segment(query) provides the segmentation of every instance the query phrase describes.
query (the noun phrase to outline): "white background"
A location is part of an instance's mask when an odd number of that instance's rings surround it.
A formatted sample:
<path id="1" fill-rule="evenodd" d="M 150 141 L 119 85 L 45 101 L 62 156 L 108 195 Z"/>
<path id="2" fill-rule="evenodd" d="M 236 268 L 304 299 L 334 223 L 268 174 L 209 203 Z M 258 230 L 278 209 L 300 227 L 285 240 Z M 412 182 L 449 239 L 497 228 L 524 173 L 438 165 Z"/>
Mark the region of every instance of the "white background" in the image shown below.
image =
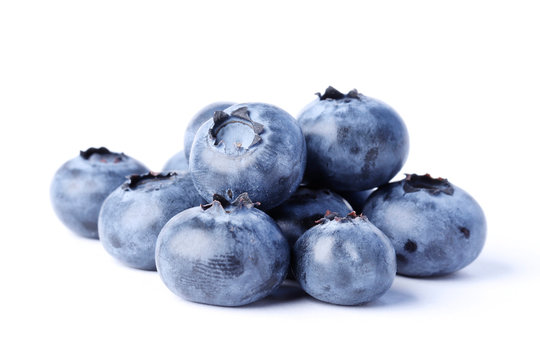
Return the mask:
<path id="1" fill-rule="evenodd" d="M 377 358 L 538 358 L 539 280 L 540 239 L 538 233 L 538 132 L 540 93 L 540 22 L 533 1 L 479 1 L 425 2 L 296 1 L 193 1 L 188 4 L 172 1 L 5 1 L 0 3 L 0 124 L 2 211 L 0 265 L 0 359 L 203 358 L 324 358 L 328 359 Z M 442 176 L 471 193 L 484 208 L 488 222 L 488 238 L 483 252 L 474 264 L 450 277 L 423 280 L 397 277 L 391 290 L 375 303 L 360 307 L 331 306 L 311 299 L 290 287 L 274 297 L 243 308 L 220 308 L 189 303 L 174 296 L 154 273 L 128 269 L 111 258 L 96 241 L 79 238 L 64 228 L 52 212 L 47 191 L 54 172 L 64 162 L 91 146 L 106 146 L 134 157 L 158 171 L 170 156 L 181 149 L 184 129 L 192 114 L 213 101 L 259 101 L 275 104 L 295 115 L 330 84 L 344 92 L 353 88 L 388 103 L 400 113 L 409 128 L 411 147 L 409 159 L 398 178 L 408 171 Z"/>

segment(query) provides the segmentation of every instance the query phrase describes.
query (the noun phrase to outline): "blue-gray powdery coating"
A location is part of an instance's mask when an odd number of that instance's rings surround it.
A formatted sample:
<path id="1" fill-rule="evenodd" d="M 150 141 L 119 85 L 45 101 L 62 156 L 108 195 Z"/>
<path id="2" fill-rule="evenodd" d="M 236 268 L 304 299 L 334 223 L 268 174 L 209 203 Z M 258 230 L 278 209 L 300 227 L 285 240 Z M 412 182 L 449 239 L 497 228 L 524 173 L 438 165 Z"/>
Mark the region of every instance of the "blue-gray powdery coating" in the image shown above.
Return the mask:
<path id="1" fill-rule="evenodd" d="M 165 226 L 159 234 L 156 251 L 157 268 L 161 278 L 169 289 L 179 296 L 187 300 L 206 304 L 226 306 L 240 306 L 256 301 L 266 296 L 281 284 L 286 274 L 289 264 L 289 246 L 274 221 L 263 212 L 253 208 L 249 209 L 244 207 L 226 212 L 216 200 L 206 211 L 201 206 L 186 210 L 172 218 Z"/>
<path id="2" fill-rule="evenodd" d="M 163 172 L 174 171 L 185 171 L 189 170 L 188 161 L 183 150 L 181 150 L 170 158 L 164 166 L 163 171 Z"/>
<path id="3" fill-rule="evenodd" d="M 155 270 L 155 246 L 158 235 L 164 225 L 175 215 L 186 209 L 203 204 L 204 200 L 199 195 L 194 187 L 189 173 L 185 171 L 176 173 L 148 174 L 138 177 L 133 177 L 110 194 L 104 202 L 100 213 L 98 226 L 100 241 L 109 254 L 128 266 L 145 270 Z"/>
<path id="4" fill-rule="evenodd" d="M 266 210 L 275 207 L 291 196 L 302 180 L 306 161 L 306 149 L 303 134 L 293 117 L 278 107 L 261 103 L 236 104 L 217 115 L 215 119 L 207 121 L 199 128 L 192 147 L 189 165 L 195 186 L 199 192 L 207 201 L 211 201 L 214 194 L 220 194 L 231 201 L 242 193 L 247 192 L 253 201 L 261 203 L 260 208 Z"/>
<path id="5" fill-rule="evenodd" d="M 407 179 L 382 186 L 370 196 L 364 208 L 364 214 L 390 238 L 397 255 L 398 273 L 406 276 L 423 277 L 449 274 L 465 267 L 478 257 L 484 245 L 486 237 L 486 220 L 482 210 L 476 201 L 462 189 L 450 184 L 452 191 L 439 191 L 428 188 L 413 188 L 407 185 Z"/>
<path id="6" fill-rule="evenodd" d="M 340 99 L 317 99 L 306 107 L 297 118 L 305 136 L 308 155 L 305 176 L 306 183 L 316 184 L 338 191 L 359 191 L 373 188 L 388 182 L 399 172 L 406 160 L 409 148 L 409 140 L 406 127 L 399 115 L 389 106 L 378 100 L 359 94 L 355 97 L 346 96 Z"/>
<path id="7" fill-rule="evenodd" d="M 99 212 L 103 202 L 108 195 L 125 181 L 127 176 L 143 173 L 149 171 L 144 165 L 122 153 L 111 152 L 104 148 L 91 148 L 63 164 L 55 174 L 50 187 L 50 196 L 55 212 L 62 222 L 72 231 L 81 236 L 98 239 L 98 231 L 97 227 Z"/>
<path id="8" fill-rule="evenodd" d="M 184 150 L 185 158 L 189 160 L 191 148 L 195 135 L 201 125 L 208 120 L 212 118 L 213 114 L 217 111 L 223 110 L 235 104 L 230 102 L 215 102 L 217 103 L 212 103 L 203 108 L 196 114 L 193 117 L 189 123 L 184 134 Z"/>
<path id="9" fill-rule="evenodd" d="M 383 295 L 390 287 L 395 277 L 396 271 L 396 262 L 394 249 L 386 236 L 366 219 L 361 217 L 349 218 L 338 220 L 327 221 L 310 229 L 299 238 L 294 247 L 293 267 L 294 273 L 302 288 L 313 297 L 322 301 L 342 305 L 357 305 L 372 301 Z"/>

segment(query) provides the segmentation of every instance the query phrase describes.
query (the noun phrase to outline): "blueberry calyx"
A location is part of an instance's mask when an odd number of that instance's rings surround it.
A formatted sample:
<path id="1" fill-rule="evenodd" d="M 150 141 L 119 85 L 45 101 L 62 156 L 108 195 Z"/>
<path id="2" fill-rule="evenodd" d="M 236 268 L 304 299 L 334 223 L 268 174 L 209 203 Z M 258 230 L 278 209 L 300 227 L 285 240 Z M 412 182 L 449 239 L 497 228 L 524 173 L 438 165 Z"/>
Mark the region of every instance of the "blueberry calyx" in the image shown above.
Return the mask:
<path id="1" fill-rule="evenodd" d="M 251 129 L 251 134 L 246 134 L 246 139 L 252 137 L 251 143 L 245 148 L 241 142 L 235 142 L 234 146 L 239 149 L 241 148 L 248 149 L 261 141 L 262 139 L 260 135 L 264 129 L 264 125 L 256 122 L 251 119 L 248 108 L 246 107 L 241 107 L 233 111 L 232 111 L 230 115 L 223 111 L 216 111 L 213 116 L 214 123 L 209 130 L 209 136 L 214 141 L 214 145 L 218 146 L 227 141 L 226 139 L 227 135 L 226 134 L 220 135 L 220 133 L 227 125 L 235 123 L 244 125 Z"/>
<path id="2" fill-rule="evenodd" d="M 223 210 L 227 213 L 229 213 L 234 210 L 238 210 L 244 208 L 250 209 L 256 206 L 260 206 L 260 202 L 252 202 L 247 193 L 246 192 L 239 195 L 232 203 L 225 197 L 219 194 L 214 194 L 212 203 L 208 204 L 201 205 L 201 208 L 206 211 L 212 208 L 219 208 Z"/>
<path id="3" fill-rule="evenodd" d="M 210 203 L 206 204 L 202 204 L 200 205 L 202 210 L 205 211 L 216 213 L 224 213 L 225 211 L 221 201 L 216 199 L 216 195 L 214 195 L 214 200 Z M 226 201 L 226 199 L 221 199 Z"/>
<path id="4" fill-rule="evenodd" d="M 138 174 L 129 176 L 127 181 L 122 185 L 122 189 L 127 191 L 130 190 L 134 190 L 137 186 L 153 181 L 157 181 L 170 178 L 178 174 L 175 172 L 167 172 L 162 173 L 150 171 L 150 172 L 143 174 Z"/>
<path id="5" fill-rule="evenodd" d="M 80 150 L 80 156 L 85 159 L 87 160 L 94 154 L 104 155 L 115 154 L 109 150 L 105 147 L 95 148 L 94 147 L 90 147 L 85 151 Z"/>
<path id="6" fill-rule="evenodd" d="M 125 153 L 120 153 L 112 152 L 106 148 L 102 147 L 98 148 L 91 147 L 84 151 L 80 150 L 80 157 L 88 161 L 96 160 L 102 163 L 111 163 L 116 164 L 121 162 L 126 159 Z M 93 154 L 97 154 L 97 158 L 92 159 Z"/>
<path id="7" fill-rule="evenodd" d="M 356 99 L 360 100 L 362 96 L 356 89 L 354 89 L 345 94 L 342 93 L 330 85 L 325 91 L 325 93 L 321 95 L 321 93 L 316 93 L 316 94 L 319 98 L 321 101 L 329 99 L 331 100 L 352 99 Z"/>
<path id="8" fill-rule="evenodd" d="M 252 201 L 249 197 L 247 192 L 245 192 L 241 194 L 230 204 L 234 207 L 239 208 L 244 208 L 242 207 L 248 208 L 252 208 L 260 205 L 260 202 L 252 202 Z"/>
<path id="9" fill-rule="evenodd" d="M 431 195 L 437 196 L 441 193 L 444 193 L 448 195 L 453 195 L 454 189 L 447 179 L 441 178 L 434 178 L 429 174 L 422 175 L 412 174 L 406 174 L 406 178 L 403 182 L 403 189 L 405 193 L 410 193 L 417 192 L 423 190 L 427 192 Z"/>
<path id="10" fill-rule="evenodd" d="M 324 224 L 330 221 L 342 222 L 346 222 L 354 220 L 354 219 L 367 220 L 366 216 L 362 214 L 358 215 L 355 211 L 350 212 L 346 217 L 341 217 L 336 213 L 329 210 L 327 210 L 324 217 L 320 219 L 315 221 L 316 224 Z"/>

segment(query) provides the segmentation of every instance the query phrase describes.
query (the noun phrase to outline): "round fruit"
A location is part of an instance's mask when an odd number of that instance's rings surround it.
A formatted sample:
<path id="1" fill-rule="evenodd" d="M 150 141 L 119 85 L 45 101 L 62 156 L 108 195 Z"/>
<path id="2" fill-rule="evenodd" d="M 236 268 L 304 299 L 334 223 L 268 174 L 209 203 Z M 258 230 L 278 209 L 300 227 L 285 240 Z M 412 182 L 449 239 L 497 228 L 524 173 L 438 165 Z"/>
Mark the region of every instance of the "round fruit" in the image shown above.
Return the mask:
<path id="1" fill-rule="evenodd" d="M 406 160 L 409 148 L 409 138 L 404 122 L 392 108 L 380 101 L 360 94 L 355 89 L 344 95 L 330 86 L 323 95 L 318 94 L 319 98 L 307 106 L 297 118 L 305 136 L 308 154 L 305 176 L 305 181 L 309 184 L 314 184 L 329 188 L 338 192 L 368 190 L 388 182 L 399 172 Z"/>
<path id="2" fill-rule="evenodd" d="M 156 258 L 157 268 L 161 278 L 169 289 L 178 295 L 190 301 L 214 305 L 229 306 L 240 306 L 256 301 L 266 296 L 281 284 L 286 275 L 289 264 L 289 246 L 275 222 L 262 211 L 255 209 L 246 194 L 242 194 L 231 204 L 218 195 L 211 204 L 185 210 L 171 219 L 159 234 L 156 249 Z"/>
<path id="3" fill-rule="evenodd" d="M 401 181 L 391 183 L 381 187 L 370 196 L 365 204 L 364 211 L 371 221 L 389 237 L 395 249 L 397 256 L 398 273 L 406 276 L 423 277 L 449 274 L 465 267 L 478 257 L 484 245 L 486 237 L 486 221 L 482 210 L 478 204 L 469 194 L 442 178 L 433 178 L 427 174 L 422 176 L 411 174 Z"/>
<path id="4" fill-rule="evenodd" d="M 395 277 L 396 271 L 396 262 L 394 249 L 386 236 L 363 216 L 358 216 L 353 212 L 344 218 L 330 214 L 321 220 L 321 224 L 312 228 L 302 235 L 294 246 L 293 271 L 302 288 L 310 295 L 322 301 L 343 305 L 357 305 L 372 301 L 380 297 L 389 289 Z"/>
<path id="5" fill-rule="evenodd" d="M 215 112 L 212 120 L 204 123 L 197 132 L 191 151 L 189 166 L 195 186 L 203 198 L 210 202 L 214 194 L 221 194 L 230 202 L 242 193 L 247 192 L 254 201 L 261 203 L 261 208 L 267 210 L 278 205 L 291 196 L 301 182 L 305 167 L 306 155 L 305 141 L 301 130 L 294 119 L 288 113 L 274 106 L 260 103 L 237 104 L 223 111 Z"/>
<path id="6" fill-rule="evenodd" d="M 60 220 L 71 230 L 81 236 L 98 239 L 98 231 L 97 226 L 99 213 L 102 203 L 108 195 L 125 181 L 127 176 L 134 174 L 139 174 L 149 171 L 144 165 L 122 153 L 111 152 L 104 147 L 98 148 L 91 148 L 85 151 L 81 151 L 80 155 L 70 160 L 60 167 L 53 179 L 50 190 L 50 194 L 53 207 Z"/>
<path id="7" fill-rule="evenodd" d="M 126 182 L 111 193 L 104 202 L 101 209 L 98 225 L 100 241 L 109 254 L 125 264 L 132 267 L 145 270 L 155 270 L 155 246 L 159 232 L 168 220 L 185 209 L 200 205 L 204 202 L 195 189 L 188 171 L 183 172 L 155 173 L 151 172 L 141 175 L 133 175 Z"/>

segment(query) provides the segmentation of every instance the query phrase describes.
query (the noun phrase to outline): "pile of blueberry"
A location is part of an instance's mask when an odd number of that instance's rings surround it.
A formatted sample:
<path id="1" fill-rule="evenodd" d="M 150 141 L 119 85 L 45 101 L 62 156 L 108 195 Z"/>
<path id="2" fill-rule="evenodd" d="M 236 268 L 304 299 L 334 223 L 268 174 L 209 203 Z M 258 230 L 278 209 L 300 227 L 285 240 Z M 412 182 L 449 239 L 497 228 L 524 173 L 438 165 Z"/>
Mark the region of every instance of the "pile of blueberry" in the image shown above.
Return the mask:
<path id="1" fill-rule="evenodd" d="M 326 302 L 345 305 L 362 304 L 377 299 L 389 289 L 397 273 L 413 277 L 431 277 L 452 273 L 468 265 L 479 255 L 486 239 L 486 221 L 481 208 L 471 196 L 445 179 L 409 173 L 403 180 L 389 183 L 406 162 L 409 146 L 407 129 L 398 114 L 386 104 L 352 90 L 346 95 L 330 87 L 304 109 L 296 119 L 278 107 L 261 103 L 214 103 L 202 110 L 194 117 L 185 133 L 185 149 L 171 158 L 161 173 L 151 172 L 142 164 L 122 153 L 112 152 L 105 148 L 90 148 L 66 163 L 57 171 L 51 185 L 51 199 L 56 213 L 66 226 L 81 236 L 100 239 L 107 252 L 128 266 L 148 270 L 157 270 L 166 286 L 176 294 L 190 301 L 223 306 L 238 306 L 256 301 L 268 295 L 288 277 L 296 280 L 309 295 Z"/>

